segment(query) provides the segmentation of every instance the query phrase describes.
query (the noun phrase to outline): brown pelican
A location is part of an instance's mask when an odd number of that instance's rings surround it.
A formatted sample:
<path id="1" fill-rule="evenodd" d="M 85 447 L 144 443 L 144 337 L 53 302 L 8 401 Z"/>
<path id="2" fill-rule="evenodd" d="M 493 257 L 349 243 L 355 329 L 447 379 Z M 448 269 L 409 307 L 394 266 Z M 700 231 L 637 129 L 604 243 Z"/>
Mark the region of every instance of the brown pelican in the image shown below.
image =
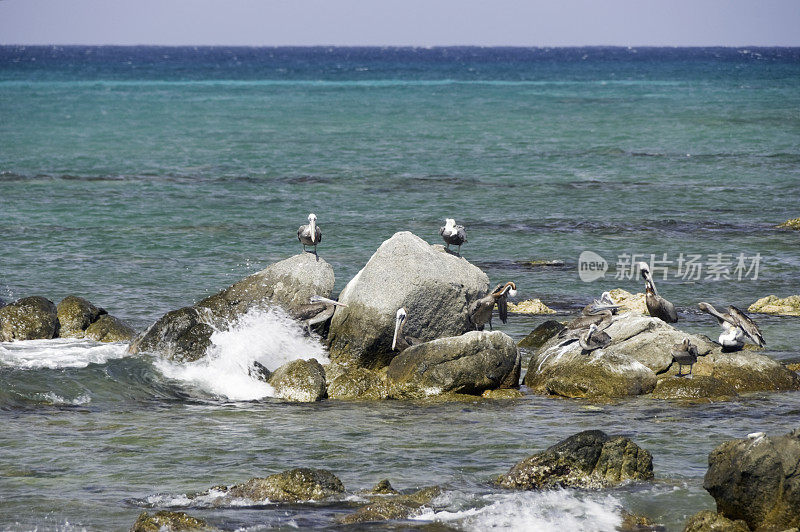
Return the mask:
<path id="1" fill-rule="evenodd" d="M 581 314 L 585 316 L 595 313 L 595 311 L 605 310 L 606 309 L 610 310 L 612 314 L 616 314 L 621 305 L 615 305 L 608 291 L 602 293 L 600 300 L 596 299 L 591 303 L 585 306 Z"/>
<path id="2" fill-rule="evenodd" d="M 639 262 L 638 265 L 642 275 L 646 282 L 646 305 L 650 315 L 668 323 L 674 323 L 678 321 L 677 313 L 673 304 L 659 295 L 657 291 L 650 272 L 649 267 L 645 262 Z"/>
<path id="3" fill-rule="evenodd" d="M 692 344 L 689 338 L 687 337 L 680 343 L 675 345 L 671 353 L 674 361 L 678 363 L 678 377 L 686 376 L 682 372 L 682 368 L 685 364 L 689 366 L 689 373 L 686 375 L 691 375 L 693 365 L 697 360 L 697 356 L 698 354 L 696 346 Z"/>
<path id="4" fill-rule="evenodd" d="M 473 302 L 470 306 L 468 312 L 468 316 L 471 323 L 475 326 L 476 330 L 482 331 L 486 323 L 488 322 L 492 331 L 492 315 L 495 304 L 497 304 L 501 321 L 506 324 L 507 318 L 507 298 L 516 296 L 516 286 L 514 282 L 508 282 L 504 284 L 498 284 L 493 291 L 484 297 Z"/>
<path id="5" fill-rule="evenodd" d="M 757 346 L 762 347 L 766 345 L 760 330 L 754 321 L 743 312 L 734 306 L 729 306 L 726 313 L 720 313 L 710 304 L 702 301 L 698 306 L 700 310 L 714 316 L 724 331 L 719 337 L 719 343 L 725 348 L 732 350 L 737 350 L 742 348 L 747 338 L 751 339 Z"/>
<path id="6" fill-rule="evenodd" d="M 338 302 L 318 295 L 314 295 L 310 297 L 308 304 L 302 305 L 292 314 L 294 318 L 300 320 L 307 328 L 309 335 L 311 334 L 311 326 L 319 323 L 323 323 L 332 317 L 335 311 L 336 306 L 346 307 L 347 305 Z"/>
<path id="7" fill-rule="evenodd" d="M 618 307 L 615 305 L 605 305 L 601 304 L 595 305 L 594 303 L 589 305 L 589 310 L 584 309 L 582 315 L 574 319 L 566 325 L 566 327 L 559 332 L 558 337 L 573 341 L 577 339 L 583 334 L 585 330 L 593 325 L 597 326 L 600 331 L 606 328 L 611 324 L 613 316 L 613 309 Z"/>
<path id="8" fill-rule="evenodd" d="M 597 349 L 603 348 L 611 343 L 611 337 L 604 331 L 599 328 L 596 324 L 592 324 L 586 332 L 579 337 L 579 343 L 584 353 L 587 353 Z"/>
<path id="9" fill-rule="evenodd" d="M 312 212 L 308 217 L 309 224 L 305 225 L 301 225 L 298 229 L 297 234 L 298 239 L 303 246 L 304 251 L 306 251 L 306 246 L 314 246 L 314 253 L 316 253 L 316 247 L 319 242 L 321 242 L 322 236 L 321 228 L 316 225 L 317 216 Z"/>
<path id="10" fill-rule="evenodd" d="M 402 329 L 408 318 L 405 308 L 399 308 L 396 314 L 396 318 L 394 335 L 392 343 L 392 350 L 402 351 L 413 345 L 424 343 L 424 341 L 418 338 L 404 335 Z"/>
<path id="11" fill-rule="evenodd" d="M 457 245 L 459 256 L 460 254 L 460 248 L 462 244 L 467 242 L 466 232 L 464 226 L 455 224 L 455 220 L 448 218 L 444 226 L 441 227 L 439 233 L 447 244 L 447 248 L 449 251 L 449 245 Z"/>

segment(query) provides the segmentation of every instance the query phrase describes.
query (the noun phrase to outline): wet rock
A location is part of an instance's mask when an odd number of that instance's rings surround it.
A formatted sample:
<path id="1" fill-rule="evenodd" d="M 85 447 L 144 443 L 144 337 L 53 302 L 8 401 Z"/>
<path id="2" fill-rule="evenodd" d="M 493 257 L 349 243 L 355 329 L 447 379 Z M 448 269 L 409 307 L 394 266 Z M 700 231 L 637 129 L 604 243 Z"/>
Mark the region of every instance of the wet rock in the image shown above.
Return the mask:
<path id="1" fill-rule="evenodd" d="M 488 292 L 489 281 L 487 275 L 463 258 L 447 252 L 440 246 L 433 246 L 409 232 L 399 232 L 383 243 L 360 271 L 348 284 L 340 295 L 340 302 L 347 305 L 336 312 L 331 323 L 329 338 L 331 360 L 339 364 L 373 369 L 387 366 L 397 353 L 391 350 L 396 311 L 404 306 L 409 314 L 404 330 L 406 334 L 427 340 L 463 334 L 471 328 L 467 317 L 469 305 Z"/>
<path id="2" fill-rule="evenodd" d="M 789 363 L 791 364 L 786 364 L 787 369 L 792 370 L 790 371 L 796 372 L 800 371 L 800 363 Z"/>
<path id="3" fill-rule="evenodd" d="M 400 493 L 394 489 L 388 479 L 382 479 L 371 489 L 366 492 L 367 494 L 378 495 L 399 495 Z"/>
<path id="4" fill-rule="evenodd" d="M 699 357 L 693 368 L 693 374 L 697 376 L 711 376 L 730 385 L 739 393 L 767 391 L 800 390 L 800 376 L 780 363 L 764 355 L 746 350 L 728 353 L 713 352 L 704 357 Z"/>
<path id="5" fill-rule="evenodd" d="M 502 389 L 493 389 L 484 391 L 481 395 L 482 398 L 489 399 L 498 400 L 513 399 L 517 399 L 525 397 L 524 393 L 518 389 L 510 388 L 504 388 Z"/>
<path id="6" fill-rule="evenodd" d="M 781 299 L 774 295 L 771 295 L 760 299 L 748 307 L 748 312 L 756 312 L 760 313 L 793 316 L 800 316 L 800 295 L 793 295 Z"/>
<path id="7" fill-rule="evenodd" d="M 800 218 L 796 218 L 794 219 L 790 219 L 776 226 L 776 228 L 789 229 L 796 230 L 800 230 Z"/>
<path id="8" fill-rule="evenodd" d="M 352 368 L 334 378 L 328 385 L 328 395 L 330 399 L 349 400 L 375 400 L 386 399 L 388 396 L 388 390 L 385 379 L 385 372 L 375 371 L 364 368 Z"/>
<path id="9" fill-rule="evenodd" d="M 539 299 L 532 299 L 530 300 L 526 300 L 515 304 L 511 302 L 508 303 L 508 312 L 515 313 L 536 315 L 549 314 L 556 314 L 556 311 L 549 308 Z"/>
<path id="10" fill-rule="evenodd" d="M 263 478 L 253 478 L 242 484 L 235 485 L 227 489 L 226 497 L 245 499 L 253 501 L 263 501 L 292 503 L 324 499 L 344 492 L 344 487 L 340 480 L 332 473 L 326 470 L 306 468 L 298 468 Z"/>
<path id="11" fill-rule="evenodd" d="M 168 532 L 191 531 L 213 531 L 218 529 L 210 526 L 203 520 L 192 517 L 182 512 L 158 511 L 151 515 L 146 512 L 141 513 L 131 528 L 131 532 Z"/>
<path id="12" fill-rule="evenodd" d="M 610 437 L 600 430 L 591 430 L 578 433 L 554 445 L 542 452 L 532 455 L 516 465 L 506 474 L 498 478 L 496 483 L 503 488 L 528 490 L 562 488 L 603 488 L 617 485 L 627 481 L 637 481 L 653 479 L 652 457 L 649 452 L 639 447 L 628 438 L 621 436 Z"/>
<path id="13" fill-rule="evenodd" d="M 83 338 L 85 330 L 102 315 L 106 314 L 105 310 L 97 307 L 85 299 L 75 296 L 66 296 L 57 306 L 57 315 L 60 326 L 59 331 L 59 336 L 63 338 Z"/>
<path id="14" fill-rule="evenodd" d="M 615 529 L 619 532 L 665 532 L 665 527 L 658 525 L 652 520 L 645 516 L 634 514 L 623 509 L 622 512 L 622 523 Z"/>
<path id="15" fill-rule="evenodd" d="M 645 315 L 649 315 L 646 305 L 646 297 L 644 293 L 639 293 L 633 294 L 622 289 L 617 288 L 610 291 L 611 298 L 614 303 L 621 306 L 620 312 L 629 311 Z"/>
<path id="16" fill-rule="evenodd" d="M 538 326 L 530 333 L 518 343 L 518 347 L 534 350 L 538 349 L 548 341 L 557 335 L 560 331 L 564 329 L 564 325 L 554 320 L 548 320 Z"/>
<path id="17" fill-rule="evenodd" d="M 520 371 L 520 356 L 514 341 L 507 335 L 498 331 L 492 332 L 472 331 L 460 336 L 444 338 L 409 347 L 391 361 L 387 374 L 390 398 L 422 398 L 450 393 L 478 395 L 489 389 L 518 387 Z"/>
<path id="18" fill-rule="evenodd" d="M 710 510 L 704 510 L 689 518 L 684 528 L 684 532 L 750 532 L 750 529 L 744 521 L 740 520 L 731 520 L 717 513 Z"/>
<path id="19" fill-rule="evenodd" d="M 57 309 L 53 302 L 41 296 L 32 296 L 20 299 L 0 309 L 0 341 L 43 339 L 51 339 L 57 335 L 59 324 L 57 316 Z"/>
<path id="20" fill-rule="evenodd" d="M 168 312 L 141 334 L 133 340 L 128 350 L 132 353 L 147 352 L 158 353 L 167 358 L 176 362 L 193 362 L 205 356 L 207 349 L 211 344 L 210 338 L 215 329 L 206 321 L 206 316 L 195 307 L 185 307 L 180 309 Z"/>
<path id="21" fill-rule="evenodd" d="M 326 395 L 325 371 L 321 365 L 315 358 L 307 360 L 294 360 L 278 368 L 271 376 L 268 383 L 275 388 L 277 396 L 290 401 L 301 402 L 313 402 L 323 399 Z"/>
<path id="22" fill-rule="evenodd" d="M 715 499 L 718 513 L 731 520 L 742 520 L 753 530 L 783 530 L 800 526 L 800 428 L 785 435 L 769 437 L 761 433 L 751 434 L 748 438 L 728 441 L 715 448 L 709 455 L 709 468 L 705 476 L 703 486 Z"/>
<path id="23" fill-rule="evenodd" d="M 132 340 L 136 333 L 135 330 L 130 327 L 119 319 L 107 314 L 102 315 L 85 330 L 84 334 L 86 338 L 101 342 L 126 342 Z"/>
<path id="24" fill-rule="evenodd" d="M 375 498 L 367 505 L 352 513 L 337 520 L 342 524 L 350 524 L 391 520 L 407 519 L 419 513 L 423 507 L 429 505 L 431 501 L 441 494 L 441 489 L 436 486 L 422 489 L 412 494 Z"/>
<path id="25" fill-rule="evenodd" d="M 686 400 L 703 399 L 713 401 L 724 401 L 739 397 L 734 387 L 727 383 L 709 376 L 692 375 L 692 377 L 672 377 L 659 380 L 652 394 L 652 398 L 661 399 Z"/>

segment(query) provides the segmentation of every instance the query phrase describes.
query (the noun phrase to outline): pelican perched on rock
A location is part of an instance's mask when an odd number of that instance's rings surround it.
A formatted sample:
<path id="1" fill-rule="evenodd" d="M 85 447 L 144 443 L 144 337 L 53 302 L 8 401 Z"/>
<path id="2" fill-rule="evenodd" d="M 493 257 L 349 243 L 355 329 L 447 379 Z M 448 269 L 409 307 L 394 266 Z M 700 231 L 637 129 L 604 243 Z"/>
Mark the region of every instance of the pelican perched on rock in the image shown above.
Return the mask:
<path id="1" fill-rule="evenodd" d="M 725 348 L 731 350 L 737 350 L 743 347 L 747 338 L 753 341 L 757 346 L 762 347 L 766 345 L 760 330 L 754 321 L 743 312 L 734 306 L 729 306 L 726 313 L 721 313 L 714 308 L 710 303 L 702 302 L 698 304 L 700 310 L 714 316 L 724 331 L 719 337 L 719 343 Z"/>
<path id="2" fill-rule="evenodd" d="M 484 297 L 477 300 L 472 303 L 469 308 L 468 313 L 469 320 L 475 327 L 479 331 L 483 330 L 485 324 L 488 322 L 492 331 L 492 315 L 494 307 L 497 304 L 501 321 L 506 324 L 507 318 L 507 298 L 516 296 L 516 286 L 514 282 L 508 282 L 504 284 L 498 284 L 493 291 Z"/>
<path id="3" fill-rule="evenodd" d="M 596 324 L 592 324 L 587 331 L 578 338 L 580 346 L 585 354 L 594 350 L 603 348 L 607 346 L 611 343 L 611 337 L 604 331 L 599 328 Z"/>
<path id="4" fill-rule="evenodd" d="M 678 363 L 678 377 L 686 376 L 682 372 L 682 366 L 689 365 L 689 374 L 685 374 L 691 376 L 693 364 L 697 361 L 698 352 L 696 347 L 687 336 L 681 343 L 675 345 L 671 353 L 674 361 Z"/>
<path id="5" fill-rule="evenodd" d="M 458 246 L 458 252 L 460 256 L 460 248 L 462 244 L 467 242 L 467 235 L 464 226 L 456 224 L 454 219 L 449 218 L 445 220 L 445 225 L 441 227 L 439 233 L 447 245 L 448 251 L 451 244 Z"/>
<path id="6" fill-rule="evenodd" d="M 409 347 L 423 343 L 425 342 L 419 338 L 403 335 L 403 327 L 407 320 L 407 311 L 403 308 L 399 308 L 396 314 L 395 329 L 392 344 L 392 349 L 401 352 Z"/>
<path id="7" fill-rule="evenodd" d="M 678 321 L 677 313 L 673 304 L 659 295 L 657 291 L 648 265 L 644 262 L 639 262 L 638 265 L 642 276 L 646 282 L 646 305 L 649 313 L 652 317 L 656 317 L 667 323 L 674 323 Z"/>
<path id="8" fill-rule="evenodd" d="M 559 332 L 558 337 L 566 339 L 567 342 L 576 340 L 589 328 L 594 325 L 601 331 L 608 327 L 611 323 L 613 318 L 613 311 L 617 309 L 618 305 L 607 305 L 596 302 L 591 304 L 584 309 L 581 316 L 574 319 L 566 325 L 566 327 Z"/>
<path id="9" fill-rule="evenodd" d="M 616 305 L 611 298 L 610 293 L 607 291 L 602 293 L 600 299 L 596 299 L 584 307 L 582 311 L 582 315 L 586 316 L 606 309 L 610 310 L 612 314 L 617 314 L 620 305 Z"/>
<path id="10" fill-rule="evenodd" d="M 301 306 L 293 313 L 293 317 L 301 321 L 307 328 L 309 335 L 311 334 L 311 326 L 318 323 L 323 323 L 332 317 L 335 311 L 336 306 L 344 307 L 348 306 L 337 301 L 313 294 L 309 299 L 309 303 Z"/>
<path id="11" fill-rule="evenodd" d="M 321 228 L 316 225 L 317 216 L 313 213 L 309 213 L 308 218 L 309 224 L 305 225 L 301 225 L 298 229 L 297 234 L 298 239 L 303 246 L 304 251 L 306 251 L 306 246 L 314 246 L 314 253 L 316 253 L 316 247 L 319 242 L 321 242 L 322 236 Z"/>

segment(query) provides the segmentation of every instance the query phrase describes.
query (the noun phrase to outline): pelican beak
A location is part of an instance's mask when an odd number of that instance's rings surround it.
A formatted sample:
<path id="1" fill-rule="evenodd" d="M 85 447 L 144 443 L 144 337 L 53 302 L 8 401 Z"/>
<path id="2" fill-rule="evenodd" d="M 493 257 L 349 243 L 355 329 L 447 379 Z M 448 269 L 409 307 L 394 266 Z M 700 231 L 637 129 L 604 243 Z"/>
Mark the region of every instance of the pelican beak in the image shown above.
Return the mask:
<path id="1" fill-rule="evenodd" d="M 311 241 L 315 243 L 316 229 L 316 225 L 315 220 L 313 217 L 311 220 L 310 218 L 310 223 Z"/>
<path id="2" fill-rule="evenodd" d="M 392 344 L 392 350 L 395 350 L 396 346 L 396 343 L 399 331 L 402 323 L 402 320 L 399 316 L 396 320 L 393 339 Z"/>

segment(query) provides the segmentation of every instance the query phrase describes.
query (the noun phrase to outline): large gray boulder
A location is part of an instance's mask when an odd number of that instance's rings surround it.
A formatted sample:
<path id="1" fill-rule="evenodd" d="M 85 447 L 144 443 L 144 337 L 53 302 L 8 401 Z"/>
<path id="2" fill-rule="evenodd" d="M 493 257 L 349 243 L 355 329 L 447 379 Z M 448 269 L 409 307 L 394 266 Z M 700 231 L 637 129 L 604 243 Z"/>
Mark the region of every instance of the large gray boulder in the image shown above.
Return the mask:
<path id="1" fill-rule="evenodd" d="M 52 301 L 40 296 L 31 296 L 19 300 L 0 308 L 0 341 L 26 340 L 37 339 L 52 339 L 58 334 L 59 325 L 56 306 Z"/>
<path id="2" fill-rule="evenodd" d="M 226 328 L 249 310 L 257 308 L 266 309 L 277 305 L 290 313 L 297 310 L 300 305 L 307 304 L 311 295 L 330 297 L 334 284 L 334 273 L 331 265 L 314 254 L 302 253 L 274 264 L 191 306 L 168 312 L 132 341 L 129 349 L 130 353 L 147 352 L 157 353 L 175 361 L 193 361 L 204 357 L 209 346 L 211 334 L 216 330 Z"/>
<path id="3" fill-rule="evenodd" d="M 273 386 L 278 397 L 295 402 L 314 402 L 323 399 L 326 394 L 325 372 L 322 366 L 315 358 L 308 360 L 295 360 L 285 364 L 277 369 L 269 378 L 268 383 Z"/>
<path id="4" fill-rule="evenodd" d="M 404 306 L 409 314 L 404 333 L 426 340 L 460 335 L 471 329 L 467 315 L 470 303 L 488 293 L 489 280 L 486 274 L 463 258 L 444 251 L 443 246 L 433 246 L 409 232 L 398 232 L 382 244 L 358 274 L 350 281 L 341 294 L 339 300 L 348 306 L 337 310 L 332 320 L 329 336 L 331 360 L 336 363 L 373 369 L 387 366 L 396 353 L 391 348 L 396 312 Z"/>
<path id="5" fill-rule="evenodd" d="M 410 347 L 392 360 L 388 368 L 387 377 L 390 398 L 421 398 L 451 393 L 480 395 L 485 390 L 501 388 L 515 388 L 519 386 L 520 366 L 520 356 L 514 340 L 504 333 L 497 331 L 492 332 L 472 331 L 456 337 L 442 338 Z"/>
<path id="6" fill-rule="evenodd" d="M 97 307 L 84 298 L 73 296 L 66 296 L 57 306 L 57 315 L 60 325 L 59 336 L 63 338 L 83 338 L 86 329 L 102 315 L 106 314 L 105 310 Z"/>

